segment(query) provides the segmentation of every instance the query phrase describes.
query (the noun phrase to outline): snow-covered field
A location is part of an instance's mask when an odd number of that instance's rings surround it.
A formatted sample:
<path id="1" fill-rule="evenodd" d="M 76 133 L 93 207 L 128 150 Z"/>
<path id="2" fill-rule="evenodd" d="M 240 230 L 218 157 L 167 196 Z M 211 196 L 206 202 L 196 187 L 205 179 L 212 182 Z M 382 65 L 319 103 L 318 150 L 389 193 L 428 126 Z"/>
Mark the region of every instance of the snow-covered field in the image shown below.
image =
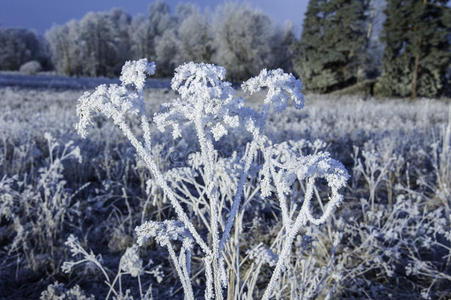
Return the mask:
<path id="1" fill-rule="evenodd" d="M 122 299 L 119 292 L 140 299 L 140 289 L 150 292 L 154 299 L 183 299 L 183 289 L 175 266 L 168 258 L 168 251 L 154 242 L 139 249 L 138 255 L 142 262 L 140 281 L 119 262 L 136 240 L 135 228 L 145 221 L 175 219 L 176 215 L 164 193 L 153 185 L 149 173 L 126 138 L 110 122 L 98 117 L 89 136 L 84 140 L 75 131 L 77 100 L 86 88 L 92 88 L 100 83 L 56 77 L 49 78 L 0 75 L 0 299 L 36 299 L 42 294 L 43 299 L 55 299 L 48 295 L 65 294 L 70 299 L 81 299 L 82 292 L 103 300 L 108 294 L 107 276 L 118 292 L 109 296 Z M 343 164 L 351 177 L 343 190 L 344 200 L 331 219 L 321 226 L 302 226 L 291 250 L 291 259 L 286 263 L 273 297 L 279 299 L 302 299 L 330 297 L 334 299 L 450 299 L 451 292 L 451 110 L 449 101 L 421 99 L 414 101 L 391 99 L 368 99 L 307 95 L 303 110 L 290 108 L 279 114 L 269 113 L 266 134 L 274 144 L 291 140 L 303 156 L 326 151 Z M 232 265 L 238 254 L 241 263 L 229 277 L 228 298 L 260 299 L 272 273 L 271 255 L 279 249 L 282 215 L 275 196 L 261 197 L 255 182 L 249 182 L 245 193 L 253 195 L 246 203 L 237 229 L 226 248 L 236 256 L 225 257 L 226 263 Z M 175 141 L 151 127 L 154 153 L 162 170 L 188 166 L 188 157 L 199 149 L 195 134 L 184 134 Z M 144 89 L 144 97 L 149 114 L 156 112 L 161 104 L 177 97 L 168 87 L 168 81 L 155 81 L 152 89 Z M 194 297 L 203 298 L 205 281 L 199 249 L 193 248 L 191 272 Z M 243 153 L 244 138 L 224 138 L 217 145 L 220 158 L 230 158 L 233 152 Z M 70 250 L 77 241 L 88 252 L 92 250 L 91 262 L 76 264 L 68 274 L 62 271 L 63 262 L 82 260 L 83 255 L 72 256 Z M 183 206 L 194 224 L 202 228 L 205 220 L 193 216 L 193 208 L 188 204 Z M 320 199 L 326 199 L 329 191 L 320 187 L 313 194 Z M 247 101 L 253 108 L 262 104 L 258 94 Z M 187 184 L 191 189 L 202 188 L 204 182 L 197 180 Z M 137 120 L 129 119 L 129 127 L 138 130 Z M 294 187 L 300 195 L 305 187 L 300 183 Z M 207 228 L 199 233 L 207 240 Z M 119 268 L 123 274 L 114 282 Z M 95 261 L 104 265 L 102 270 L 96 265 Z M 234 248 L 235 241 L 239 241 L 239 249 Z"/>

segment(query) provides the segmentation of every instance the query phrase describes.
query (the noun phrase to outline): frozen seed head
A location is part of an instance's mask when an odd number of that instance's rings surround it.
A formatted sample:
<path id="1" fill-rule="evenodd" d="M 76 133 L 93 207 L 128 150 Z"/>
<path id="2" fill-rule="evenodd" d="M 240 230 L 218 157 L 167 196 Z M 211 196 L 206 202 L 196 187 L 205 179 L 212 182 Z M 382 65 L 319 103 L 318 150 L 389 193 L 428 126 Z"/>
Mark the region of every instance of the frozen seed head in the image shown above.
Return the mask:
<path id="1" fill-rule="evenodd" d="M 322 216 L 318 218 L 314 217 L 311 211 L 310 198 L 306 197 L 302 206 L 301 213 L 305 216 L 304 220 L 316 225 L 322 224 L 342 202 L 343 197 L 339 191 L 346 183 L 349 177 L 349 174 L 341 163 L 331 158 L 329 153 L 323 152 L 305 156 L 289 147 L 287 143 L 282 143 L 267 147 L 264 151 L 265 162 L 260 172 L 262 178 L 260 182 L 262 196 L 266 197 L 270 196 L 272 192 L 278 191 L 287 195 L 291 192 L 291 187 L 296 180 L 300 181 L 306 181 L 314 186 L 316 179 L 321 178 L 325 179 L 331 191 L 329 201 L 326 205 Z"/>
<path id="2" fill-rule="evenodd" d="M 101 114 L 108 118 L 112 118 L 115 122 L 119 123 L 124 120 L 127 115 L 137 114 L 143 110 L 143 105 L 142 100 L 135 92 L 131 92 L 123 86 L 113 85 L 100 85 L 93 93 L 86 92 L 79 98 L 77 108 L 77 114 L 79 117 L 79 121 L 76 127 L 79 133 L 82 137 L 86 137 L 88 128 L 92 126 L 94 117 Z"/>
<path id="3" fill-rule="evenodd" d="M 215 140 L 216 141 L 220 140 L 221 138 L 222 137 L 228 133 L 227 129 L 220 123 L 218 123 L 211 129 L 211 133 L 212 133 Z"/>
<path id="4" fill-rule="evenodd" d="M 72 256 L 75 256 L 79 254 L 83 254 L 85 252 L 84 250 L 79 243 L 78 239 L 72 234 L 70 234 L 65 243 L 64 242 L 65 246 L 69 247 L 70 251 Z"/>
<path id="5" fill-rule="evenodd" d="M 231 84 L 223 81 L 225 77 L 226 72 L 225 68 L 211 64 L 189 62 L 176 68 L 174 77 L 171 82 L 172 89 L 180 93 L 182 97 L 186 97 L 193 95 L 203 96 L 207 98 L 223 98 L 223 97 L 227 91 L 223 89 L 226 88 L 231 89 Z"/>
<path id="6" fill-rule="evenodd" d="M 302 93 L 302 81 L 295 78 L 292 74 L 284 73 L 282 69 L 270 70 L 263 69 L 258 76 L 252 78 L 243 83 L 242 86 L 243 90 L 247 91 L 251 94 L 259 91 L 264 87 L 268 88 L 268 93 L 264 100 L 264 104 L 273 104 L 276 111 L 283 111 L 287 106 L 290 99 L 298 110 L 304 107 L 304 97 Z"/>
<path id="7" fill-rule="evenodd" d="M 211 64 L 197 63 L 192 62 L 180 66 L 175 70 L 175 74 L 171 83 L 172 89 L 180 94 L 180 98 L 165 106 L 161 112 L 155 114 L 153 119 L 157 127 L 160 131 L 171 130 L 174 138 L 179 138 L 183 129 L 190 124 L 194 123 L 204 127 L 207 135 L 216 141 L 218 141 L 224 136 L 228 134 L 230 129 L 238 128 L 243 120 L 249 112 L 243 110 L 244 104 L 243 99 L 235 96 L 235 90 L 231 87 L 231 83 L 224 81 L 225 73 L 225 68 Z"/>
<path id="8" fill-rule="evenodd" d="M 79 98 L 77 108 L 77 114 L 79 117 L 79 121 L 76 127 L 77 130 L 82 137 L 86 137 L 88 128 L 93 125 L 93 118 L 99 114 L 103 115 L 107 118 L 111 118 L 117 124 L 121 124 L 128 115 L 142 113 L 144 112 L 144 103 L 142 97 L 142 91 L 145 81 L 147 75 L 151 75 L 155 73 L 155 66 L 154 62 L 148 63 L 147 59 L 142 59 L 137 61 L 127 61 L 123 67 L 120 79 L 123 84 L 102 85 L 98 86 L 94 92 L 86 92 Z M 136 89 L 129 89 L 130 85 L 135 86 Z"/>
<path id="9" fill-rule="evenodd" d="M 134 246 L 128 248 L 120 260 L 120 269 L 125 272 L 130 274 L 133 277 L 137 277 L 137 276 L 142 274 L 143 270 L 142 266 L 143 262 L 138 253 L 138 248 L 135 244 Z"/>
<path id="10" fill-rule="evenodd" d="M 183 242 L 184 245 L 192 245 L 193 241 L 192 236 L 181 221 L 167 220 L 162 222 L 148 221 L 141 225 L 135 228 L 137 236 L 137 245 L 142 246 L 149 238 L 154 238 L 160 245 L 164 246 L 172 240 L 173 241 L 177 240 Z"/>
<path id="11" fill-rule="evenodd" d="M 123 66 L 121 74 L 120 79 L 123 85 L 128 85 L 130 84 L 135 86 L 139 90 L 143 90 L 144 86 L 147 75 L 155 75 L 156 66 L 154 62 L 148 62 L 146 58 L 135 61 L 129 61 L 125 62 L 124 66 Z"/>

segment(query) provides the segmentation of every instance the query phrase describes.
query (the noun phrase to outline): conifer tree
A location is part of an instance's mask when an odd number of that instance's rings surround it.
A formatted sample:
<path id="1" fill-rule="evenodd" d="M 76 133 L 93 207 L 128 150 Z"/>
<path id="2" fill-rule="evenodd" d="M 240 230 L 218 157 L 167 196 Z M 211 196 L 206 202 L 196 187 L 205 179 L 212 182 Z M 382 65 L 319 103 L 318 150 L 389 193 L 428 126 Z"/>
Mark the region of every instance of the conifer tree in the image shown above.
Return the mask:
<path id="1" fill-rule="evenodd" d="M 294 61 L 295 69 L 302 79 L 307 90 L 318 92 L 330 92 L 354 84 L 357 80 L 359 63 L 365 50 L 366 28 L 366 11 L 368 7 L 368 1 L 336 0 L 310 0 L 303 25 L 303 30 L 300 42 L 297 46 L 297 55 Z"/>
<path id="2" fill-rule="evenodd" d="M 387 96 L 409 96 L 414 99 L 418 96 L 435 97 L 443 93 L 449 86 L 449 79 L 445 78 L 451 62 L 450 47 L 449 43 L 451 39 L 451 18 L 450 9 L 447 5 L 448 0 L 388 0 L 386 11 L 387 18 L 384 24 L 382 40 L 386 43 L 382 60 L 383 64 L 381 76 L 378 83 L 379 94 Z"/>

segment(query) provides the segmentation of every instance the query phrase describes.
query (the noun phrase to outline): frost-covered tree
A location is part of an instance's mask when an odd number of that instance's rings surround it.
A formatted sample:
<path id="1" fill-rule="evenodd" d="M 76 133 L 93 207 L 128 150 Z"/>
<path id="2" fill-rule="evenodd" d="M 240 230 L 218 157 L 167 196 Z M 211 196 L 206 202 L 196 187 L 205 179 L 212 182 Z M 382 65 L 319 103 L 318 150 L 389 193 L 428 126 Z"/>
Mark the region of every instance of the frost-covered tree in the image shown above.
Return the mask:
<path id="1" fill-rule="evenodd" d="M 109 71 L 107 66 L 108 64 L 107 60 L 113 56 L 115 51 L 114 46 L 111 42 L 114 38 L 113 25 L 110 19 L 105 15 L 107 14 L 89 12 L 80 20 L 80 34 L 79 38 L 81 39 L 81 55 L 80 59 L 86 63 L 86 67 L 84 68 L 83 73 L 88 73 L 85 75 L 94 76 L 105 75 Z"/>
<path id="2" fill-rule="evenodd" d="M 55 68 L 58 73 L 70 75 L 80 75 L 82 72 L 82 65 L 80 59 L 79 47 L 80 40 L 78 39 L 79 35 L 79 25 L 76 20 L 72 20 L 64 25 L 55 25 L 48 30 L 45 35 L 50 47 L 52 61 Z"/>
<path id="3" fill-rule="evenodd" d="M 154 36 L 162 36 L 166 30 L 174 28 L 175 24 L 175 20 L 171 14 L 170 9 L 167 3 L 163 0 L 159 0 L 150 4 L 148 10 L 148 16 L 150 23 L 151 31 Z"/>
<path id="4" fill-rule="evenodd" d="M 0 70 L 18 70 L 20 66 L 29 61 L 36 60 L 40 62 L 43 66 L 47 67 L 48 63 L 48 55 L 45 41 L 30 30 L 18 28 L 0 28 Z"/>
<path id="5" fill-rule="evenodd" d="M 128 37 L 123 34 L 129 30 L 126 29 L 129 23 L 129 17 L 122 11 L 116 9 L 108 13 L 88 13 L 80 22 L 80 38 L 82 42 L 81 53 L 81 59 L 88 63 L 83 71 L 84 75 L 97 76 L 101 75 L 106 76 L 114 76 L 120 73 L 121 67 L 124 62 L 127 58 L 129 53 L 125 52 L 128 41 Z M 121 25 L 125 28 L 121 29 Z"/>
<path id="6" fill-rule="evenodd" d="M 175 19 L 178 24 L 179 24 L 185 19 L 194 14 L 199 13 L 199 9 L 198 6 L 194 4 L 189 2 L 185 3 L 182 2 L 177 5 L 175 14 Z"/>
<path id="7" fill-rule="evenodd" d="M 181 59 L 180 58 L 178 44 L 178 40 L 176 35 L 176 31 L 174 29 L 170 30 L 166 30 L 161 37 L 156 38 L 156 46 L 155 50 L 156 58 L 156 63 L 160 66 L 161 70 L 157 72 L 161 76 L 168 76 L 172 75 L 175 68 L 179 63 Z"/>
<path id="8" fill-rule="evenodd" d="M 420 96 L 435 97 L 441 94 L 450 84 L 450 79 L 445 77 L 451 63 L 450 41 L 451 15 L 451 10 L 448 6 L 450 1 L 444 0 L 389 0 L 385 11 L 387 16 L 383 29 L 383 40 L 385 44 L 385 49 L 383 55 L 383 71 L 379 81 L 378 88 L 383 95 L 409 96 L 413 98 Z"/>
<path id="9" fill-rule="evenodd" d="M 151 33 L 150 28 L 150 20 L 143 15 L 139 15 L 134 17 L 131 24 L 129 34 L 131 42 L 131 50 L 133 58 L 146 57 L 146 58 L 155 57 L 154 46 L 154 38 Z"/>
<path id="10" fill-rule="evenodd" d="M 110 18 L 114 27 L 117 55 L 118 60 L 117 65 L 113 67 L 118 72 L 121 70 L 123 63 L 131 57 L 131 49 L 130 28 L 132 20 L 131 16 L 121 9 L 113 8 L 109 13 Z"/>
<path id="11" fill-rule="evenodd" d="M 218 6 L 214 14 L 212 27 L 215 31 L 215 48 L 216 52 L 213 59 L 215 63 L 225 66 L 228 71 L 229 78 L 235 81 L 246 79 L 254 75 L 258 74 L 259 70 L 273 64 L 273 55 L 271 51 L 272 40 L 274 35 L 274 27 L 270 18 L 266 15 L 245 5 L 241 5 L 236 3 L 228 3 Z"/>
<path id="12" fill-rule="evenodd" d="M 349 86 L 357 81 L 358 75 L 358 67 L 361 62 L 362 55 L 366 50 L 366 12 L 368 5 L 368 1 L 336 0 L 310 0 L 304 20 L 301 40 L 297 46 L 296 57 L 294 61 L 295 69 L 304 82 L 306 90 L 320 92 L 328 92 Z"/>
<path id="13" fill-rule="evenodd" d="M 46 35 L 51 47 L 53 61 L 58 72 L 64 73 L 70 75 L 101 76 L 114 76 L 119 74 L 122 65 L 126 59 L 130 57 L 130 39 L 128 34 L 131 18 L 124 12 L 118 9 L 114 9 L 109 12 L 103 12 L 97 13 L 89 12 L 79 21 L 74 20 L 62 26 L 54 26 L 48 31 Z"/>
<path id="14" fill-rule="evenodd" d="M 156 1 L 149 5 L 147 16 L 139 15 L 133 19 L 130 31 L 130 37 L 132 41 L 132 50 L 134 58 L 145 57 L 149 59 L 156 59 L 156 54 L 155 50 L 156 46 L 156 39 L 162 36 L 165 30 L 173 26 L 173 21 L 170 12 L 169 6 L 163 1 Z"/>
<path id="15" fill-rule="evenodd" d="M 133 20 L 130 31 L 130 36 L 132 43 L 132 57 L 137 58 L 145 57 L 150 60 L 154 60 L 161 66 L 158 70 L 158 75 L 165 76 L 171 73 L 174 67 L 173 57 L 174 53 L 178 54 L 176 38 L 176 25 L 174 17 L 171 14 L 168 4 L 161 0 L 157 0 L 149 5 L 147 16 L 138 16 Z"/>
<path id="16" fill-rule="evenodd" d="M 176 65 L 190 61 L 201 62 L 215 62 L 226 66 L 230 69 L 229 78 L 236 81 L 255 75 L 264 67 L 274 68 L 281 67 L 291 72 L 291 58 L 290 47 L 295 39 L 290 25 L 284 30 L 276 27 L 268 16 L 247 6 L 236 3 L 228 3 L 217 8 L 212 20 L 202 13 L 195 5 L 187 3 L 178 6 L 175 14 L 171 14 L 169 6 L 162 0 L 152 2 L 149 6 L 147 15 L 133 18 L 117 8 L 109 12 L 89 13 L 79 21 L 72 21 L 62 26 L 55 26 L 46 34 L 51 47 L 52 58 L 58 72 L 78 76 L 116 76 L 125 60 L 132 58 L 146 58 L 154 61 L 158 64 L 157 76 L 168 76 L 172 74 Z"/>
<path id="17" fill-rule="evenodd" d="M 209 62 L 211 61 L 214 49 L 212 31 L 209 23 L 206 17 L 200 13 L 197 7 L 191 4 L 184 4 L 177 7 L 178 34 L 180 58 L 184 62 L 192 61 L 197 62 Z"/>

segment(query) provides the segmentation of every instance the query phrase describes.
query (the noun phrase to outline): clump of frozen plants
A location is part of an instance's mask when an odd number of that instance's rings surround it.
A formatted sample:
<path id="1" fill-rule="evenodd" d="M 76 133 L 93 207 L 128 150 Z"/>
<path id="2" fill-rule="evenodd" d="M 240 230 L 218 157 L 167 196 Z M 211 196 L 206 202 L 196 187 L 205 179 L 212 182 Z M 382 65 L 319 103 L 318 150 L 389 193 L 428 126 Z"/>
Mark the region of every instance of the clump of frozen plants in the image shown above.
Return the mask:
<path id="1" fill-rule="evenodd" d="M 85 137 L 98 114 L 111 119 L 120 129 L 136 150 L 137 155 L 145 164 L 152 178 L 150 182 L 158 187 L 171 204 L 177 220 L 160 221 L 148 220 L 136 228 L 137 244 L 125 253 L 120 268 L 132 276 L 143 275 L 137 250 L 149 247 L 149 242 L 154 241 L 167 249 L 187 299 L 194 299 L 201 290 L 206 299 L 221 299 L 225 297 L 251 298 L 255 286 L 239 280 L 239 272 L 241 265 L 239 251 L 243 214 L 250 200 L 275 199 L 280 212 L 281 224 L 278 235 L 278 242 L 271 245 L 260 244 L 249 248 L 249 260 L 266 262 L 272 270 L 272 275 L 268 277 L 262 299 L 268 299 L 274 296 L 275 291 L 281 289 L 280 279 L 292 256 L 292 246 L 301 230 L 311 226 L 317 226 L 325 223 L 341 203 L 343 198 L 339 191 L 346 183 L 349 176 L 342 164 L 331 158 L 327 152 L 319 151 L 306 156 L 291 142 L 276 144 L 265 134 L 265 123 L 271 113 L 280 113 L 291 104 L 300 110 L 304 104 L 301 81 L 281 70 L 264 70 L 257 76 L 243 83 L 242 89 L 249 93 L 266 92 L 261 110 L 256 110 L 248 107 L 229 82 L 224 80 L 226 71 L 223 67 L 207 64 L 188 63 L 177 67 L 171 85 L 173 90 L 180 96 L 172 102 L 163 105 L 161 111 L 154 114 L 151 120 L 146 113 L 143 97 L 143 89 L 146 76 L 155 73 L 155 65 L 143 59 L 125 63 L 122 72 L 121 85 L 101 85 L 93 92 L 87 92 L 79 100 L 77 111 L 80 119 L 77 128 L 80 134 Z M 168 132 L 173 140 L 196 136 L 198 149 L 187 158 L 185 165 L 163 170 L 158 164 L 163 158 L 155 157 L 153 134 L 157 130 L 163 133 Z M 221 142 L 227 138 L 238 138 L 244 146 L 226 157 L 221 150 Z M 329 188 L 329 196 L 322 201 L 314 196 L 317 188 Z M 194 281 L 192 270 L 194 260 L 198 264 L 197 271 L 201 270 L 204 275 L 201 281 Z M 98 264 L 93 254 L 78 248 L 77 254 L 85 254 L 85 260 Z M 112 292 L 119 296 L 123 292 L 113 292 L 116 281 L 106 278 Z M 138 129 L 129 125 L 131 121 L 140 123 Z M 69 270 L 70 263 L 65 263 L 65 269 Z"/>
<path id="2" fill-rule="evenodd" d="M 50 133 L 44 133 L 49 157 L 46 160 L 46 165 L 38 169 L 38 177 L 30 179 L 16 175 L 11 178 L 4 176 L 0 181 L 0 222 L 4 220 L 12 223 L 15 234 L 12 242 L 7 248 L 8 253 L 23 257 L 31 269 L 35 271 L 44 267 L 51 272 L 58 268 L 54 260 L 58 261 L 58 250 L 64 238 L 64 224 L 68 221 L 73 221 L 77 213 L 77 201 L 73 201 L 75 196 L 87 186 L 83 185 L 78 191 L 72 191 L 67 189 L 63 173 L 66 163 L 72 161 L 81 162 L 80 148 L 70 141 L 61 146 Z"/>

